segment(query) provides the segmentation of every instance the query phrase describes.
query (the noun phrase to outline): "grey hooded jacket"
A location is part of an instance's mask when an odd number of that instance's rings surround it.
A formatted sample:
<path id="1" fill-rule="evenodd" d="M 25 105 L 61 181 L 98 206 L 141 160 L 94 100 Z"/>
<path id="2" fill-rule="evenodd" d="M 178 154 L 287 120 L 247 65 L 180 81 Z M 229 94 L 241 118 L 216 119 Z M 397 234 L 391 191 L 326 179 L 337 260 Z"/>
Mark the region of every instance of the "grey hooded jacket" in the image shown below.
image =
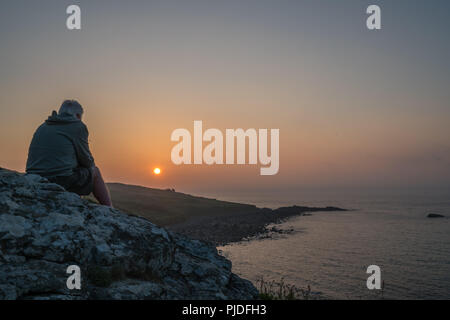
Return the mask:
<path id="1" fill-rule="evenodd" d="M 94 164 L 94 160 L 90 151 L 88 141 L 88 131 L 86 125 L 80 120 L 74 116 L 65 113 L 58 115 L 54 110 L 52 114 L 36 131 L 30 144 L 26 168 L 26 172 L 32 174 L 38 174 L 45 177 L 68 176 L 72 175 L 74 168 L 81 167 L 91 168 Z"/>

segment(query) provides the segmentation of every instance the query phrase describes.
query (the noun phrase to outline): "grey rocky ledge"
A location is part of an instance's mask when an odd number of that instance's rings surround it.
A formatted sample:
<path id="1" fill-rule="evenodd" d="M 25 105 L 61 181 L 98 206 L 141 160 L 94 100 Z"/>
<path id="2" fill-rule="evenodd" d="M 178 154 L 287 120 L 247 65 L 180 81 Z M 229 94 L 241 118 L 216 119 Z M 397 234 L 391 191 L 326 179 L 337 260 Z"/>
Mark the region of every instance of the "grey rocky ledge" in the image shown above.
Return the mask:
<path id="1" fill-rule="evenodd" d="M 240 278 L 231 272 L 231 262 L 218 254 L 216 248 L 206 242 L 190 239 L 157 226 L 145 219 L 128 215 L 117 210 L 91 203 L 36 175 L 27 175 L 0 168 L 0 299 L 251 299 L 256 297 L 258 290 L 248 281 Z M 78 265 L 81 270 L 81 290 L 68 290 L 66 283 L 69 276 L 66 272 L 69 265 Z"/>

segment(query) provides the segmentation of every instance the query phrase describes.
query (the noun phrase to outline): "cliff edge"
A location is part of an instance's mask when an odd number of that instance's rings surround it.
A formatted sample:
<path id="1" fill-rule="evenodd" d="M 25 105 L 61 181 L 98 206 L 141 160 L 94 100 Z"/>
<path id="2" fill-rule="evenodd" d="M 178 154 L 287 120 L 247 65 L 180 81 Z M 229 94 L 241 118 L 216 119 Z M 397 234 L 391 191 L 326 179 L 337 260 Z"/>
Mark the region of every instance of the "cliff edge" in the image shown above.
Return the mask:
<path id="1" fill-rule="evenodd" d="M 255 287 L 247 280 L 242 279 L 231 272 L 231 262 L 218 254 L 216 248 L 209 243 L 188 238 L 157 226 L 145 219 L 123 213 L 118 210 L 94 204 L 36 175 L 27 175 L 0 168 L 0 299 L 254 299 L 258 293 Z M 66 282 L 69 276 L 66 269 L 72 265 L 80 266 L 81 274 L 81 289 L 68 289 Z"/>

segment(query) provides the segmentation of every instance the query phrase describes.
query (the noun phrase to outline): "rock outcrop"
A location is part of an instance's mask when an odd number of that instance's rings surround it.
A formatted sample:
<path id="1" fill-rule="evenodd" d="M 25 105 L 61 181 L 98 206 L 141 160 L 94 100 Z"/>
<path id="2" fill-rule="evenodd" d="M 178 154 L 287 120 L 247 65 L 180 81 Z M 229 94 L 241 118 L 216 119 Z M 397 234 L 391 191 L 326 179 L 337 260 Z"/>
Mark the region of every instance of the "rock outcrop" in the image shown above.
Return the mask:
<path id="1" fill-rule="evenodd" d="M 182 235 L 168 231 L 142 218 L 125 214 L 117 210 L 91 203 L 36 175 L 26 175 L 0 168 L 0 299 L 251 299 L 256 297 L 257 291 L 249 281 L 240 278 L 231 272 L 231 262 L 218 254 L 216 248 L 206 242 L 190 239 Z M 69 290 L 66 283 L 69 276 L 66 269 L 72 265 L 80 266 L 81 274 L 81 289 Z"/>

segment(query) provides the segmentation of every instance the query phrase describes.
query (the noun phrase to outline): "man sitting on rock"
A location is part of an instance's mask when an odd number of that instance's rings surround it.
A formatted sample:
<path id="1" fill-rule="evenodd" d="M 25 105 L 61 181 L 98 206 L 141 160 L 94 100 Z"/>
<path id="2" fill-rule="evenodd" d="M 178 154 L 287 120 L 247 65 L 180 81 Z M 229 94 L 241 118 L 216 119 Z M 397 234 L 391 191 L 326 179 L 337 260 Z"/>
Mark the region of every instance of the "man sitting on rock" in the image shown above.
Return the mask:
<path id="1" fill-rule="evenodd" d="M 30 174 L 37 174 L 46 178 L 51 182 L 57 183 L 66 189 L 67 191 L 76 193 L 79 195 L 87 195 L 92 192 L 100 204 L 112 207 L 110 195 L 100 172 L 99 168 L 95 166 L 94 160 L 89 148 L 88 137 L 89 134 L 86 125 L 82 122 L 83 110 L 82 106 L 75 100 L 65 100 L 61 106 L 57 114 L 55 110 L 48 118 L 35 132 L 29 148 L 28 158 L 26 168 L 26 172 Z"/>

